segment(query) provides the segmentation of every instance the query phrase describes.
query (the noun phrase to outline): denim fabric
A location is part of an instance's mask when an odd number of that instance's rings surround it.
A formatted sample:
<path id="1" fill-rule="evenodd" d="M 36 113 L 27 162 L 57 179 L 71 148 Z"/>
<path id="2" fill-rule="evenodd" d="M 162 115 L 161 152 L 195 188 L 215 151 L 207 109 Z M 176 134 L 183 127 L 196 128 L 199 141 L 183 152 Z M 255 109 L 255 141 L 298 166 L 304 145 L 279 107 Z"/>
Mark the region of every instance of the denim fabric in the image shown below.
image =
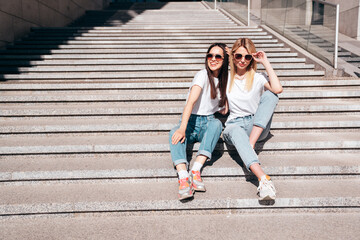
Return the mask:
<path id="1" fill-rule="evenodd" d="M 196 142 L 200 142 L 200 146 L 197 155 L 204 155 L 210 159 L 212 157 L 212 153 L 217 143 L 221 133 L 222 129 L 222 125 L 221 121 L 215 118 L 214 115 L 204 116 L 196 115 L 191 113 L 188 123 L 186 131 L 186 138 L 183 144 L 180 142 L 175 145 L 172 144 L 171 141 L 172 136 L 176 130 L 180 127 L 180 124 L 172 129 L 169 134 L 169 138 L 170 148 L 172 160 L 175 166 L 181 163 L 184 163 L 188 166 L 186 151 L 187 144 L 195 143 Z"/>
<path id="2" fill-rule="evenodd" d="M 243 117 L 239 117 L 232 120 L 227 123 L 225 129 L 223 133 L 224 140 L 230 145 L 234 145 L 239 154 L 247 169 L 250 170 L 250 166 L 255 163 L 259 163 L 258 157 L 253 149 L 250 144 L 249 139 L 250 134 L 254 125 L 258 126 L 264 129 L 258 140 L 258 141 L 262 141 L 267 137 L 269 133 L 273 114 L 275 109 L 278 102 L 278 96 L 270 91 L 266 91 L 262 94 L 258 108 L 255 115 L 251 115 Z"/>

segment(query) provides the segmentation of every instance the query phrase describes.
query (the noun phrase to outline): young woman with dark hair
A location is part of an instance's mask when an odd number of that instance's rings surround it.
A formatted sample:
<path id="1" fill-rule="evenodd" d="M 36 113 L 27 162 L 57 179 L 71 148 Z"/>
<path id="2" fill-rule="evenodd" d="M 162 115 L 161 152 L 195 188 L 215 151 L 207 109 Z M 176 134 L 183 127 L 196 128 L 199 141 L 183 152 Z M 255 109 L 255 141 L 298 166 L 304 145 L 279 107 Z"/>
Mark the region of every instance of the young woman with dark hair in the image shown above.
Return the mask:
<path id="1" fill-rule="evenodd" d="M 255 46 L 251 40 L 247 38 L 240 38 L 234 44 L 230 53 L 230 60 L 231 72 L 227 88 L 227 108 L 229 108 L 230 114 L 225 124 L 226 126 L 223 135 L 224 140 L 235 147 L 247 169 L 254 173 L 259 180 L 259 185 L 258 190 L 259 200 L 273 200 L 276 196 L 276 190 L 273 183 L 268 175 L 266 175 L 260 166 L 260 163 L 254 149 L 256 142 L 265 139 L 269 134 L 272 117 L 276 106 L 278 102 L 278 95 L 283 90 L 279 80 L 266 56 L 265 52 L 261 51 L 257 52 Z M 268 78 L 263 74 L 256 72 L 258 63 L 262 64 L 265 68 Z"/>
<path id="2" fill-rule="evenodd" d="M 226 104 L 226 87 L 228 79 L 228 56 L 226 52 L 226 45 L 222 43 L 215 43 L 208 48 L 205 60 L 205 68 L 197 73 L 194 78 L 190 87 L 185 107 L 182 114 L 180 124 L 171 130 L 169 134 L 170 149 L 172 160 L 178 174 L 179 189 L 178 196 L 180 201 L 193 196 L 194 191 L 207 191 L 200 175 L 201 169 L 206 160 L 211 158 L 214 149 L 222 131 L 222 123 L 214 117 L 214 113 L 220 110 Z M 188 143 L 200 142 L 200 146 L 194 163 L 189 173 L 188 171 L 188 164 L 186 152 L 186 147 Z"/>

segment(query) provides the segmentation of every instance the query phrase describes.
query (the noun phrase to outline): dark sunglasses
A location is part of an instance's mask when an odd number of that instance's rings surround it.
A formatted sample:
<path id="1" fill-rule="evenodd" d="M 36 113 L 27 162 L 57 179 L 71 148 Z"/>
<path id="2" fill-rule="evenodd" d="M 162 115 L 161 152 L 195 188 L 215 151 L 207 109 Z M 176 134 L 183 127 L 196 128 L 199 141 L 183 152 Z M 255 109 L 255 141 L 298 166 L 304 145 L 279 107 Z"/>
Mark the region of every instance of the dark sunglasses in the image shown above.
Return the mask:
<path id="1" fill-rule="evenodd" d="M 244 55 L 238 53 L 234 54 L 234 58 L 237 60 L 240 60 L 244 57 L 242 56 Z M 248 54 L 244 56 L 245 60 L 250 61 L 252 59 L 252 55 Z"/>
<path id="2" fill-rule="evenodd" d="M 218 61 L 224 60 L 223 59 L 223 57 L 222 56 L 218 54 L 214 55 L 215 54 L 208 53 L 206 56 L 207 60 L 212 60 L 215 56 L 215 60 Z"/>

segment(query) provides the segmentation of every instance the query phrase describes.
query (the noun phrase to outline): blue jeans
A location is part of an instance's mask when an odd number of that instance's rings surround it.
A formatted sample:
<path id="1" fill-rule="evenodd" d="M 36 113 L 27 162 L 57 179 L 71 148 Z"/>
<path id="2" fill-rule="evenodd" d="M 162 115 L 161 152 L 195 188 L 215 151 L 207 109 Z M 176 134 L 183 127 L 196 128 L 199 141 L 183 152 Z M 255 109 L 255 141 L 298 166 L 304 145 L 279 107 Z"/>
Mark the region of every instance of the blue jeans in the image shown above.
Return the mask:
<path id="1" fill-rule="evenodd" d="M 254 125 L 255 125 L 264 129 L 258 140 L 258 141 L 262 141 L 267 137 L 269 133 L 273 114 L 275 109 L 278 102 L 278 96 L 270 91 L 266 91 L 262 94 L 258 108 L 255 115 L 251 115 L 243 117 L 239 117 L 231 120 L 226 124 L 226 127 L 223 133 L 224 140 L 230 145 L 234 145 L 238 153 L 245 165 L 248 170 L 250 170 L 250 166 L 256 163 L 260 164 L 258 157 L 253 149 L 250 144 L 249 139 L 250 134 Z"/>
<path id="2" fill-rule="evenodd" d="M 196 115 L 191 113 L 186 130 L 186 138 L 183 143 L 179 142 L 177 144 L 173 145 L 171 140 L 172 136 L 176 130 L 180 127 L 180 124 L 172 129 L 169 134 L 169 139 L 171 155 L 174 166 L 183 163 L 188 166 L 188 164 L 186 152 L 187 144 L 195 143 L 196 142 L 200 142 L 200 146 L 197 155 L 204 155 L 210 159 L 212 157 L 212 153 L 217 143 L 219 138 L 222 131 L 222 125 L 221 121 L 215 118 L 214 115 L 204 116 Z"/>

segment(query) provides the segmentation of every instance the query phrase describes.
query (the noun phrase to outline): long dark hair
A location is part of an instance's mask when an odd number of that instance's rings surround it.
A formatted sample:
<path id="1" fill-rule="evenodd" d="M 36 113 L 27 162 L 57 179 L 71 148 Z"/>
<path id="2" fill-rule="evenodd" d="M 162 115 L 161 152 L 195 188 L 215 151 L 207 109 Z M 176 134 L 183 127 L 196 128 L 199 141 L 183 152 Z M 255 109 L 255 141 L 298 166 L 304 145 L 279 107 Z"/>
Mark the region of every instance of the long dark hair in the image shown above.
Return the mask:
<path id="1" fill-rule="evenodd" d="M 216 88 L 218 87 L 220 92 L 220 97 L 219 106 L 222 107 L 225 105 L 226 101 L 226 90 L 228 78 L 229 57 L 226 51 L 226 44 L 222 43 L 214 43 L 208 48 L 207 53 L 209 53 L 212 48 L 216 46 L 220 47 L 223 51 L 223 55 L 224 57 L 222 65 L 220 69 L 218 79 L 219 81 L 218 86 L 216 86 L 215 88 L 213 72 L 209 69 L 207 58 L 205 58 L 205 64 L 209 81 L 211 89 L 211 99 L 215 99 L 217 95 L 217 93 Z"/>

